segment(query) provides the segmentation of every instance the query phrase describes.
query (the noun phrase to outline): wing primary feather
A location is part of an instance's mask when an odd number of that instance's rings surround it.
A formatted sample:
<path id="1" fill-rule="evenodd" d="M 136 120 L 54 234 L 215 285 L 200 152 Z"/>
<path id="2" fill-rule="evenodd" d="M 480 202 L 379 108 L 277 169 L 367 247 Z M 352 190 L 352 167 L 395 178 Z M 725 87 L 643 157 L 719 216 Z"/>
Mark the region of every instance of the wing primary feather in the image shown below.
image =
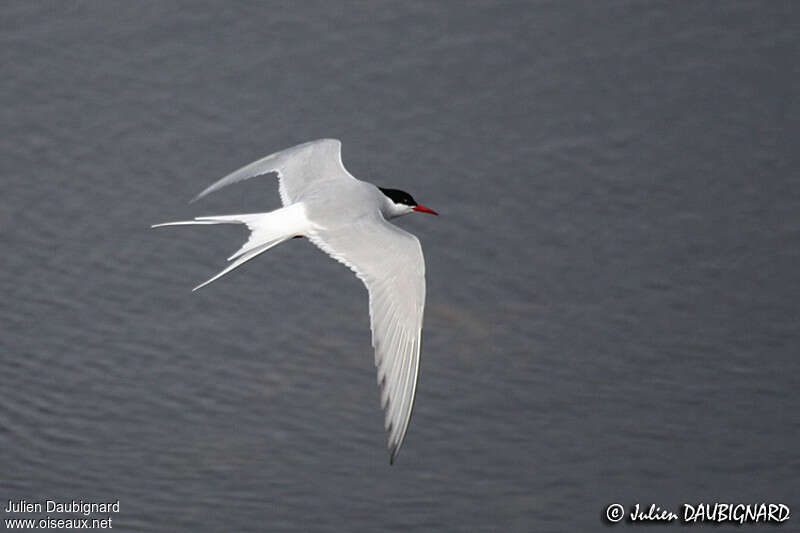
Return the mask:
<path id="1" fill-rule="evenodd" d="M 393 464 L 406 435 L 414 402 L 419 365 L 419 344 L 425 295 L 424 260 L 419 242 L 414 236 L 389 223 L 377 211 L 372 218 L 364 217 L 351 225 L 339 227 L 334 231 L 318 227 L 307 234 L 311 242 L 338 261 L 348 266 L 365 285 L 369 292 L 371 329 L 381 404 L 385 410 L 384 419 L 390 463 Z"/>
<path id="2" fill-rule="evenodd" d="M 404 419 L 408 404 L 409 399 L 407 395 L 408 391 L 409 373 L 412 363 L 412 355 L 409 349 L 411 344 L 411 341 L 407 332 L 398 351 L 399 356 L 402 360 L 402 364 L 398 378 L 398 396 L 399 402 L 397 416 L 400 423 L 401 429 L 404 424 Z"/>
<path id="3" fill-rule="evenodd" d="M 308 186 L 312 181 L 328 179 L 334 175 L 351 177 L 343 167 L 341 160 L 341 141 L 334 139 L 318 139 L 279 151 L 248 164 L 221 178 L 195 196 L 189 203 L 193 203 L 207 195 L 229 185 L 252 178 L 276 172 L 280 180 L 279 191 L 282 203 L 286 206 L 296 201 L 295 195 L 289 191 L 296 189 L 295 185 Z"/>

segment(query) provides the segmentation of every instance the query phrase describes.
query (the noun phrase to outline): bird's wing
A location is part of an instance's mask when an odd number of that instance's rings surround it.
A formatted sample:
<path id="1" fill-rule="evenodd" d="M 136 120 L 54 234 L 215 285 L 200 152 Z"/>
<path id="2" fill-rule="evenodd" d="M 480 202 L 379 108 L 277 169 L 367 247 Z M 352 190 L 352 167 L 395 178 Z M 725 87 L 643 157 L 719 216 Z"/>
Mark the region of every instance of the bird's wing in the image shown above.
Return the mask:
<path id="1" fill-rule="evenodd" d="M 194 198 L 193 202 L 228 185 L 254 177 L 274 172 L 278 174 L 280 182 L 279 189 L 282 204 L 285 206 L 295 202 L 310 188 L 322 181 L 348 179 L 355 179 L 344 168 L 341 158 L 341 141 L 334 139 L 320 139 L 292 147 L 272 154 L 249 164 L 233 172 L 209 186 Z"/>
<path id="2" fill-rule="evenodd" d="M 419 366 L 421 335 L 425 298 L 425 267 L 421 245 L 416 237 L 389 223 L 377 211 L 372 215 L 359 218 L 343 227 L 332 229 L 318 229 L 307 235 L 312 242 L 332 257 L 348 266 L 365 284 L 369 293 L 371 327 L 378 381 L 381 388 L 381 404 L 385 411 L 385 426 L 388 433 L 388 446 L 392 463 L 406 435 L 414 401 Z"/>

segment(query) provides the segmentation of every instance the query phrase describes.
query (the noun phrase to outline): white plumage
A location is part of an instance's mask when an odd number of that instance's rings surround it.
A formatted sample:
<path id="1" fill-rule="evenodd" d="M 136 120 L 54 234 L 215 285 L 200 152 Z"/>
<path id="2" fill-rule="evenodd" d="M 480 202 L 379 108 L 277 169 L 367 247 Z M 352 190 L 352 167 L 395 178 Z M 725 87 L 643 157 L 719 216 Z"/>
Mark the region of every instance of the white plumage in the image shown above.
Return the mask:
<path id="1" fill-rule="evenodd" d="M 201 217 L 188 221 L 160 224 L 153 227 L 172 225 L 234 223 L 246 224 L 251 233 L 247 242 L 228 259 L 234 262 L 217 275 L 195 288 L 200 288 L 278 244 L 296 236 L 304 236 L 329 255 L 349 267 L 366 286 L 369 293 L 372 339 L 388 438 L 390 462 L 394 461 L 406 434 L 414 402 L 419 365 L 422 322 L 425 302 L 425 265 L 420 243 L 416 237 L 386 221 L 413 211 L 436 213 L 418 204 L 408 195 L 400 191 L 381 189 L 353 177 L 342 165 L 340 140 L 324 139 L 299 145 L 270 155 L 243 167 L 216 182 L 200 193 L 193 201 L 230 184 L 269 173 L 277 173 L 283 208 L 267 213 Z"/>

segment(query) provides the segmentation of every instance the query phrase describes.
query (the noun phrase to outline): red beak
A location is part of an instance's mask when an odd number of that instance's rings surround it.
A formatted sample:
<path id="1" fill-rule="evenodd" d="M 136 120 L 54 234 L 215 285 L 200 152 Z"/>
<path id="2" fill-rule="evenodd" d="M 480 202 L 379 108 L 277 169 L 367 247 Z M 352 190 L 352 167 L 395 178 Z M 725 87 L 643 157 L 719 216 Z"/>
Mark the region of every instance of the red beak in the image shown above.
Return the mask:
<path id="1" fill-rule="evenodd" d="M 418 205 L 414 207 L 413 208 L 414 211 L 426 213 L 434 215 L 438 215 L 438 213 L 429 208 L 422 205 Z"/>

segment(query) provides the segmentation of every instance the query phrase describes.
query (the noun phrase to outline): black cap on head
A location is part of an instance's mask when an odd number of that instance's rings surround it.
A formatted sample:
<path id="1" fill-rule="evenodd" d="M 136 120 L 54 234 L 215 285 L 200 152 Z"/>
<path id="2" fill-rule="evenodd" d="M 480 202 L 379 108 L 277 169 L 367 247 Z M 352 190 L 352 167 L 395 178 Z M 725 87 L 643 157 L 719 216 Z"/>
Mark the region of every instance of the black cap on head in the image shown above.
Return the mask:
<path id="1" fill-rule="evenodd" d="M 403 191 L 395 189 L 381 188 L 379 187 L 382 193 L 391 199 L 394 203 L 414 207 L 418 205 L 411 195 Z"/>

